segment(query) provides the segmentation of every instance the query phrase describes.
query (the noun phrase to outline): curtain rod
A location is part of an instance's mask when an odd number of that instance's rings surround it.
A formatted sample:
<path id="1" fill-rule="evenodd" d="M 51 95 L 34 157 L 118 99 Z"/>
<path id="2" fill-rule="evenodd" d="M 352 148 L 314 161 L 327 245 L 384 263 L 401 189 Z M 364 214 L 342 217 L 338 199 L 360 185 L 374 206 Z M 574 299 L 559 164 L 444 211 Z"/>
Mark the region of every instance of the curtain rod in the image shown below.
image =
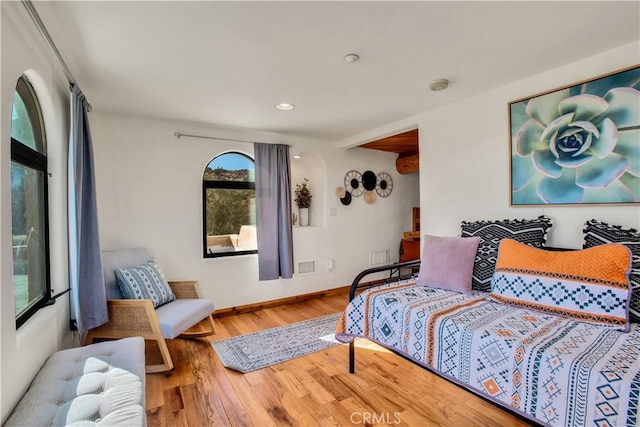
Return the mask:
<path id="1" fill-rule="evenodd" d="M 250 143 L 252 144 L 256 142 L 261 143 L 258 141 L 253 141 L 234 139 L 225 138 L 208 136 L 196 135 L 190 134 L 186 134 L 179 132 L 175 132 L 174 135 L 179 139 L 182 137 L 205 139 L 217 140 L 234 142 L 245 143 Z M 293 146 L 289 145 L 290 149 Z"/>
<path id="2" fill-rule="evenodd" d="M 52 52 L 58 61 L 70 85 L 75 84 L 76 81 L 54 42 L 40 17 L 35 8 L 30 0 L 20 0 L 29 14 L 36 27 Z M 91 104 L 87 103 L 87 110 L 92 111 Z"/>

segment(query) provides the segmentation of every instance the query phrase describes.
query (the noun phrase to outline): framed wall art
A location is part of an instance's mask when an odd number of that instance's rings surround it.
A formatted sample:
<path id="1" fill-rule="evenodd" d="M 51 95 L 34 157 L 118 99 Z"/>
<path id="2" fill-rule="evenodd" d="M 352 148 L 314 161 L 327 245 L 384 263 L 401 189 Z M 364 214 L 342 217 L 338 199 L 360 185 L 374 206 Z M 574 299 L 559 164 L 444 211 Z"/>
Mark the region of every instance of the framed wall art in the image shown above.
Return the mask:
<path id="1" fill-rule="evenodd" d="M 633 66 L 616 72 L 509 103 L 510 148 L 511 160 L 511 205 L 573 205 L 596 204 L 640 204 L 640 66 Z"/>

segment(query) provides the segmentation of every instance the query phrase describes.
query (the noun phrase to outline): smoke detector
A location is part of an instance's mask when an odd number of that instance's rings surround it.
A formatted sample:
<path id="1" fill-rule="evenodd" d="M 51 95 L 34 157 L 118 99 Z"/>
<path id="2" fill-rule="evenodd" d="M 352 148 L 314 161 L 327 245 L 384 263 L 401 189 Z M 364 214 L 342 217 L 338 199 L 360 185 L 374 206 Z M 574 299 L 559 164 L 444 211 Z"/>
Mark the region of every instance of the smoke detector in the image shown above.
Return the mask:
<path id="1" fill-rule="evenodd" d="M 440 79 L 433 81 L 430 85 L 430 89 L 433 91 L 440 91 L 444 90 L 448 87 L 449 83 L 450 82 L 446 79 Z"/>
<path id="2" fill-rule="evenodd" d="M 348 63 L 352 63 L 356 62 L 360 59 L 359 55 L 353 53 L 345 55 L 344 60 Z"/>

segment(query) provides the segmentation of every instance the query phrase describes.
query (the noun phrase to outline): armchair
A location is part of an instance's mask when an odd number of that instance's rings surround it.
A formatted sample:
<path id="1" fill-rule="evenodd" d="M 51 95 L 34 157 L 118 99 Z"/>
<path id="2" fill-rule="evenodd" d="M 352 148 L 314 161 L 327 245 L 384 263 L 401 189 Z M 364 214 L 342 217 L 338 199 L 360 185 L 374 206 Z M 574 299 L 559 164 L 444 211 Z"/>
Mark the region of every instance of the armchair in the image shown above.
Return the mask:
<path id="1" fill-rule="evenodd" d="M 174 366 L 165 340 L 178 337 L 185 338 L 192 338 L 208 336 L 215 333 L 213 318 L 214 305 L 211 300 L 200 298 L 196 281 L 172 281 L 168 282 L 177 299 L 155 308 L 150 299 L 125 299 L 117 283 L 114 271 L 118 269 L 135 267 L 143 264 L 151 259 L 145 249 L 134 248 L 108 251 L 103 252 L 103 267 L 109 317 L 109 323 L 88 331 L 84 341 L 85 345 L 93 343 L 97 339 L 113 339 L 134 336 L 140 336 L 145 339 L 145 343 L 152 342 L 158 347 L 163 363 L 146 366 L 146 373 L 170 371 Z"/>

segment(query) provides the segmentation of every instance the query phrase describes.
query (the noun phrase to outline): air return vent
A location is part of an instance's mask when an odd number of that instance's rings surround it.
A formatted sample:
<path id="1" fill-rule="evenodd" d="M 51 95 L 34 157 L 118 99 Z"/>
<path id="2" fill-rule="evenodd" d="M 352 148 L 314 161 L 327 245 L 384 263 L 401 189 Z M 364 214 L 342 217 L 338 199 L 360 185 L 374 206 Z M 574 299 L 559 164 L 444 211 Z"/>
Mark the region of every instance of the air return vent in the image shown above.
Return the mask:
<path id="1" fill-rule="evenodd" d="M 303 261 L 298 263 L 297 273 L 300 275 L 309 274 L 315 274 L 316 272 L 316 262 L 314 261 Z"/>
<path id="2" fill-rule="evenodd" d="M 370 266 L 374 266 L 385 265 L 389 263 L 389 251 L 387 248 L 386 250 L 376 251 L 370 251 Z"/>

